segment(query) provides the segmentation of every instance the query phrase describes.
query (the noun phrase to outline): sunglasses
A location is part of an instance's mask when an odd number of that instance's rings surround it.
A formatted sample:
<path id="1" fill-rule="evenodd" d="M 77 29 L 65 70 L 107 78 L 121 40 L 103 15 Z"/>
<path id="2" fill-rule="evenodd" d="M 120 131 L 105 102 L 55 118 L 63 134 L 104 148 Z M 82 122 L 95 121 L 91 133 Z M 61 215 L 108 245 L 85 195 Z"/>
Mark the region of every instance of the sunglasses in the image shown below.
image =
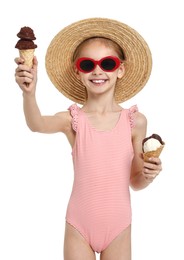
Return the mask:
<path id="1" fill-rule="evenodd" d="M 97 65 L 104 71 L 108 72 L 112 72 L 114 71 L 120 66 L 121 62 L 119 58 L 114 56 L 108 56 L 98 60 L 99 61 L 90 58 L 84 57 L 77 59 L 76 64 L 77 69 L 82 72 L 84 73 L 88 73 L 93 71 L 96 67 Z"/>

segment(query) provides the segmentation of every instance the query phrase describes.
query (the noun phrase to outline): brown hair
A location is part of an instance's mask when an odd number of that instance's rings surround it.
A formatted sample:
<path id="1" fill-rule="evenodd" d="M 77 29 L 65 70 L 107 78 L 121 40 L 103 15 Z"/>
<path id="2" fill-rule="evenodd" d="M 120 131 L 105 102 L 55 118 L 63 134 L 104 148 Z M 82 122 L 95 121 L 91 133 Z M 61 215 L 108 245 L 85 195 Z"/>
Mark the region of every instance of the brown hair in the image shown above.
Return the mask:
<path id="1" fill-rule="evenodd" d="M 122 49 L 117 43 L 110 39 L 103 37 L 92 37 L 90 38 L 89 38 L 85 40 L 81 43 L 79 45 L 76 49 L 73 56 L 73 61 L 75 61 L 78 57 L 81 50 L 86 44 L 92 41 L 98 41 L 102 43 L 106 46 L 114 49 L 117 53 L 119 57 L 122 61 L 125 60 L 125 55 L 123 50 Z"/>

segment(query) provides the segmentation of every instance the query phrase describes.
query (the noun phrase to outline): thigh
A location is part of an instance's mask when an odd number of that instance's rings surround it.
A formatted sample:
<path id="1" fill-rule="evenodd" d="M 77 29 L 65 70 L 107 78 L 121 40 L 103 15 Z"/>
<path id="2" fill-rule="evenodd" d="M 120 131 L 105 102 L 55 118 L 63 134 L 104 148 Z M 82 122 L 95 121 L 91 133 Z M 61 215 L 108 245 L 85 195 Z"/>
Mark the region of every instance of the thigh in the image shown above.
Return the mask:
<path id="1" fill-rule="evenodd" d="M 131 224 L 130 226 L 120 233 L 111 243 L 101 254 L 101 260 L 131 260 Z"/>
<path id="2" fill-rule="evenodd" d="M 64 248 L 64 260 L 87 260 L 85 259 L 91 260 L 95 260 L 95 254 L 83 236 L 73 227 L 70 224 L 66 223 L 65 231 Z"/>

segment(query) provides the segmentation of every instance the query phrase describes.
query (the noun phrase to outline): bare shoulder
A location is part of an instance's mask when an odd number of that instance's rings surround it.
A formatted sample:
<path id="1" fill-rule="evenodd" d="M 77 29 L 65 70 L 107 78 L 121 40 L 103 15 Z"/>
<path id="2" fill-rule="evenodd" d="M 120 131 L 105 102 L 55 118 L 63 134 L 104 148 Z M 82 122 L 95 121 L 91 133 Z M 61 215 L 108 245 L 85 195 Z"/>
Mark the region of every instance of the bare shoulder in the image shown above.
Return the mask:
<path id="1" fill-rule="evenodd" d="M 55 115 L 56 119 L 57 117 L 59 121 L 62 122 L 61 127 L 62 127 L 61 131 L 66 133 L 67 132 L 71 130 L 71 122 L 72 118 L 70 112 L 68 111 L 63 111 L 61 112 L 57 112 Z"/>
<path id="2" fill-rule="evenodd" d="M 62 112 L 58 112 L 54 115 L 57 116 L 63 119 L 64 121 L 64 119 L 67 120 L 71 121 L 71 116 L 69 111 L 60 111 Z"/>
<path id="3" fill-rule="evenodd" d="M 138 112 L 135 113 L 134 124 L 134 126 L 132 130 L 132 137 L 135 139 L 140 138 L 141 140 L 145 137 L 147 129 L 147 120 L 146 116 L 142 113 L 138 111 Z"/>
<path id="4" fill-rule="evenodd" d="M 139 128 L 140 127 L 146 126 L 147 124 L 147 119 L 145 115 L 144 114 L 140 112 L 136 112 L 135 115 L 135 127 Z"/>

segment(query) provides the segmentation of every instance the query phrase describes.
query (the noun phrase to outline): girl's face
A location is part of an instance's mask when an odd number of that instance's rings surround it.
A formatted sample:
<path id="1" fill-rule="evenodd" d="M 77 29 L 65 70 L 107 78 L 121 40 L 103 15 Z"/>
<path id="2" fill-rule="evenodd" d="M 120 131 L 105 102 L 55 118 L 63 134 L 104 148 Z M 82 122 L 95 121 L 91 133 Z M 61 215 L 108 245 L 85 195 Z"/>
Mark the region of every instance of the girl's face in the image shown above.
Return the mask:
<path id="1" fill-rule="evenodd" d="M 77 78 L 81 81 L 86 88 L 86 89 L 88 93 L 88 97 L 90 96 L 89 94 L 101 94 L 105 92 L 110 91 L 114 94 L 115 85 L 118 78 L 122 78 L 124 74 L 125 70 L 123 63 L 121 63 L 119 67 L 115 70 L 111 72 L 104 71 L 98 64 L 92 71 L 88 73 L 84 73 L 77 69 L 75 65 L 75 70 Z M 118 55 L 116 51 L 111 47 L 107 46 L 102 42 L 98 40 L 94 40 L 87 43 L 82 47 L 79 53 L 77 58 L 87 57 L 97 61 L 105 57 L 109 56 L 113 56 L 118 57 Z"/>

